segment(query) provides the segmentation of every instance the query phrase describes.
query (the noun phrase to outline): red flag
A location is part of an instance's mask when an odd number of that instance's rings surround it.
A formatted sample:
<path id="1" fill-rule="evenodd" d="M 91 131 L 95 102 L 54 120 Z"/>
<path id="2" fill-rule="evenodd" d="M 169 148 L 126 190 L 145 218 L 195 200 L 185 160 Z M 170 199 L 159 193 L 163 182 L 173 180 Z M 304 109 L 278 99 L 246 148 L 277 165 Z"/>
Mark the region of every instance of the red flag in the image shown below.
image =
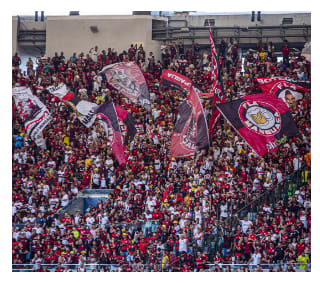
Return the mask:
<path id="1" fill-rule="evenodd" d="M 213 69 L 212 74 L 213 79 L 213 83 L 212 88 L 210 93 L 214 93 L 218 80 L 219 67 L 218 63 L 217 54 L 214 43 L 212 34 L 210 25 L 209 24 L 210 42 L 212 58 L 212 60 L 213 66 L 212 64 Z"/>
<path id="2" fill-rule="evenodd" d="M 106 132 L 113 151 L 120 164 L 125 164 L 126 160 L 124 152 L 125 151 L 125 147 L 122 142 L 122 140 L 119 123 L 116 111 L 113 102 L 108 102 L 101 105 L 95 110 L 96 116 L 100 121 Z"/>
<path id="3" fill-rule="evenodd" d="M 181 74 L 171 70 L 163 70 L 161 75 L 160 88 L 167 87 L 171 87 L 176 88 L 181 91 L 188 94 L 192 86 L 192 81 L 188 78 L 182 75 Z"/>
<path id="4" fill-rule="evenodd" d="M 115 107 L 119 121 L 119 126 L 120 124 L 121 131 L 123 138 L 124 144 L 126 145 L 131 141 L 133 140 L 137 132 L 136 128 L 135 127 L 133 118 L 130 112 L 118 106 L 115 106 Z"/>
<path id="5" fill-rule="evenodd" d="M 254 80 L 259 84 L 261 91 L 265 93 L 270 93 L 275 95 L 280 98 L 286 103 L 289 108 L 293 106 L 292 104 L 298 101 L 303 99 L 305 93 L 310 91 L 311 86 L 310 82 L 301 81 L 293 80 L 289 78 L 283 77 L 278 77 L 274 78 L 258 78 Z"/>
<path id="6" fill-rule="evenodd" d="M 207 125 L 205 115 L 201 104 L 197 94 L 192 86 L 186 100 L 178 106 L 179 116 L 175 128 L 171 137 L 170 157 L 180 158 L 193 156 L 196 153 L 197 149 L 201 149 L 206 147 L 209 145 L 209 141 Z"/>
<path id="7" fill-rule="evenodd" d="M 225 97 L 223 93 L 222 85 L 223 85 L 220 72 L 220 68 L 217 56 L 217 53 L 215 48 L 212 34 L 210 25 L 209 24 L 210 39 L 210 43 L 212 56 L 213 70 L 213 83 L 210 95 L 205 95 L 208 97 L 213 97 L 212 112 L 210 121 L 209 126 L 209 135 L 211 139 L 214 135 L 214 129 L 216 122 L 220 119 L 221 115 L 221 114 L 217 108 L 217 104 L 226 102 L 225 101 Z M 218 84 L 218 80 L 220 84 L 219 86 Z"/>
<path id="8" fill-rule="evenodd" d="M 219 85 L 217 85 L 215 89 L 213 100 L 213 104 L 212 107 L 213 107 L 211 116 L 208 129 L 209 131 L 209 137 L 212 138 L 213 138 L 214 134 L 214 128 L 217 122 L 220 118 L 221 116 L 221 114 L 217 107 L 217 104 L 224 103 L 225 103 L 225 97 L 222 92 L 221 86 Z"/>

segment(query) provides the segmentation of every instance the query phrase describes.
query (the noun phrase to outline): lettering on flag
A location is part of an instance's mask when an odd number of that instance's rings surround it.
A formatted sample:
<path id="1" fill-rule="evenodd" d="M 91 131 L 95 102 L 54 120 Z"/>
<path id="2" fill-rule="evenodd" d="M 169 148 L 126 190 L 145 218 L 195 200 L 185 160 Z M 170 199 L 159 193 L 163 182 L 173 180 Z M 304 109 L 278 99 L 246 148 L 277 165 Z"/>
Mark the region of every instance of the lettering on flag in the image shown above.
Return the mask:
<path id="1" fill-rule="evenodd" d="M 285 77 L 278 77 L 274 78 L 258 78 L 254 80 L 259 84 L 261 90 L 265 93 L 270 93 L 275 95 L 283 100 L 291 110 L 295 110 L 296 103 L 304 98 L 305 93 L 310 91 L 311 86 L 310 82 L 295 80 Z"/>

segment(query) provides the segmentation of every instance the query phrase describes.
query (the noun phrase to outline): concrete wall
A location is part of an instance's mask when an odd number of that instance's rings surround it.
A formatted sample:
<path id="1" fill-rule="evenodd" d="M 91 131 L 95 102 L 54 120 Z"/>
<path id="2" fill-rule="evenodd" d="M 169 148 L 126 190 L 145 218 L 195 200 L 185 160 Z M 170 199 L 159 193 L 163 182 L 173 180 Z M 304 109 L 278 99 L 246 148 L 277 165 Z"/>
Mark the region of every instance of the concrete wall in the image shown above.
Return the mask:
<path id="1" fill-rule="evenodd" d="M 66 58 L 70 57 L 75 51 L 78 55 L 81 51 L 87 54 L 92 47 L 98 46 L 99 50 L 107 50 L 110 46 L 119 53 L 129 48 L 131 43 L 143 43 L 147 56 L 151 50 L 158 57 L 161 43 L 156 41 L 152 41 L 152 19 L 155 18 L 159 19 L 159 17 L 145 16 L 59 16 L 47 16 L 46 31 L 46 56 L 52 56 L 57 52 L 64 51 Z M 89 28 L 93 26 L 98 28 L 98 32 L 95 33 Z"/>
<path id="2" fill-rule="evenodd" d="M 12 19 L 12 55 L 13 55 L 17 52 L 18 46 L 17 40 L 18 30 L 18 18 L 17 16 L 13 16 Z"/>

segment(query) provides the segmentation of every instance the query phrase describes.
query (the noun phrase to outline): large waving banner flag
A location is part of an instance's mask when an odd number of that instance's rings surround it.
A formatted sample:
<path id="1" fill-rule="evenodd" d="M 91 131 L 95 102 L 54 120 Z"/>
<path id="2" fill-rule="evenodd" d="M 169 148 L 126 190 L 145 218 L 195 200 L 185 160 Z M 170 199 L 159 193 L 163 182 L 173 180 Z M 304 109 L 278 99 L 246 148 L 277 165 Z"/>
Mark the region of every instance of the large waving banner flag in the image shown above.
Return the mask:
<path id="1" fill-rule="evenodd" d="M 95 111 L 96 116 L 100 123 L 104 128 L 109 140 L 112 149 L 116 157 L 120 164 L 124 164 L 126 162 L 125 153 L 125 147 L 122 142 L 120 127 L 115 107 L 112 102 L 108 102 L 98 106 Z"/>
<path id="2" fill-rule="evenodd" d="M 258 94 L 254 95 L 249 95 L 237 100 L 222 104 L 216 105 L 222 114 L 249 145 L 257 154 L 261 156 L 267 153 L 275 152 L 279 147 L 279 146 L 287 142 L 290 137 L 297 136 L 299 132 L 294 122 L 291 114 L 286 104 L 280 99 L 274 95 L 270 94 Z"/>
<path id="3" fill-rule="evenodd" d="M 198 96 L 193 87 L 192 87 L 186 101 L 180 104 L 178 108 L 179 114 L 176 124 L 175 128 L 171 137 L 170 157 L 180 158 L 193 156 L 199 150 L 205 148 L 209 145 L 209 140 L 208 133 L 207 124 L 204 112 Z"/>
<path id="4" fill-rule="evenodd" d="M 161 75 L 160 88 L 167 87 L 173 87 L 185 93 L 187 100 L 180 104 L 178 108 L 179 114 L 174 131 L 171 137 L 171 146 L 170 153 L 171 157 L 189 157 L 194 155 L 199 150 L 207 147 L 209 144 L 208 128 L 206 118 L 199 98 L 197 89 L 192 85 L 192 81 L 188 78 L 176 72 L 169 70 L 163 70 Z"/>
<path id="5" fill-rule="evenodd" d="M 128 145 L 130 141 L 132 141 L 134 138 L 137 132 L 137 131 L 134 124 L 134 120 L 130 112 L 118 106 L 115 106 L 115 107 L 119 122 L 124 143 L 126 145 Z"/>
<path id="6" fill-rule="evenodd" d="M 24 126 L 27 132 L 31 139 L 35 141 L 36 145 L 42 148 L 46 147 L 44 139 L 42 133 L 43 129 L 48 125 L 52 118 L 46 106 L 42 103 L 38 97 L 33 95 L 30 88 L 24 87 L 14 87 L 12 93 L 16 105 L 20 116 L 24 123 Z"/>
<path id="7" fill-rule="evenodd" d="M 121 63 L 117 63 L 110 65 L 104 67 L 99 74 L 104 74 L 109 84 L 110 84 L 116 89 L 131 100 L 132 102 L 137 103 L 147 108 L 150 108 L 150 96 L 146 82 L 142 72 L 140 68 L 136 62 L 123 62 Z"/>
<path id="8" fill-rule="evenodd" d="M 290 108 L 298 101 L 303 99 L 306 92 L 309 92 L 311 88 L 311 83 L 304 81 L 294 80 L 290 78 L 282 77 L 277 77 L 273 78 L 258 78 L 254 80 L 259 84 L 261 91 L 265 93 L 270 93 L 275 95 L 283 100 L 287 105 Z"/>
<path id="9" fill-rule="evenodd" d="M 51 86 L 47 87 L 47 90 L 52 94 L 57 97 L 64 103 L 70 107 L 72 108 L 72 110 L 76 113 L 78 118 L 81 122 L 84 125 L 88 128 L 92 126 L 95 120 L 95 109 L 98 105 L 94 103 L 84 100 L 82 100 L 77 96 L 73 94 L 68 91 L 66 85 L 62 83 L 57 86 Z"/>

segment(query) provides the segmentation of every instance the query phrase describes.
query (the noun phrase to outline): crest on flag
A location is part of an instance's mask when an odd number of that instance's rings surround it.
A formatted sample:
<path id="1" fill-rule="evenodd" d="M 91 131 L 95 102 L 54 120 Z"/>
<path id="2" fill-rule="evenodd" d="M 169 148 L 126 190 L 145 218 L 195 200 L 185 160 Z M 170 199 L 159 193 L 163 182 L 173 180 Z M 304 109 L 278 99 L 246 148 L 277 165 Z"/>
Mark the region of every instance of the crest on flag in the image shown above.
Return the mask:
<path id="1" fill-rule="evenodd" d="M 254 101 L 253 103 L 247 102 L 249 101 L 244 101 L 239 108 L 239 116 L 244 125 L 250 130 L 256 133 L 263 135 L 273 135 L 279 132 L 281 127 L 281 123 L 280 114 L 271 104 L 259 102 Z"/>

